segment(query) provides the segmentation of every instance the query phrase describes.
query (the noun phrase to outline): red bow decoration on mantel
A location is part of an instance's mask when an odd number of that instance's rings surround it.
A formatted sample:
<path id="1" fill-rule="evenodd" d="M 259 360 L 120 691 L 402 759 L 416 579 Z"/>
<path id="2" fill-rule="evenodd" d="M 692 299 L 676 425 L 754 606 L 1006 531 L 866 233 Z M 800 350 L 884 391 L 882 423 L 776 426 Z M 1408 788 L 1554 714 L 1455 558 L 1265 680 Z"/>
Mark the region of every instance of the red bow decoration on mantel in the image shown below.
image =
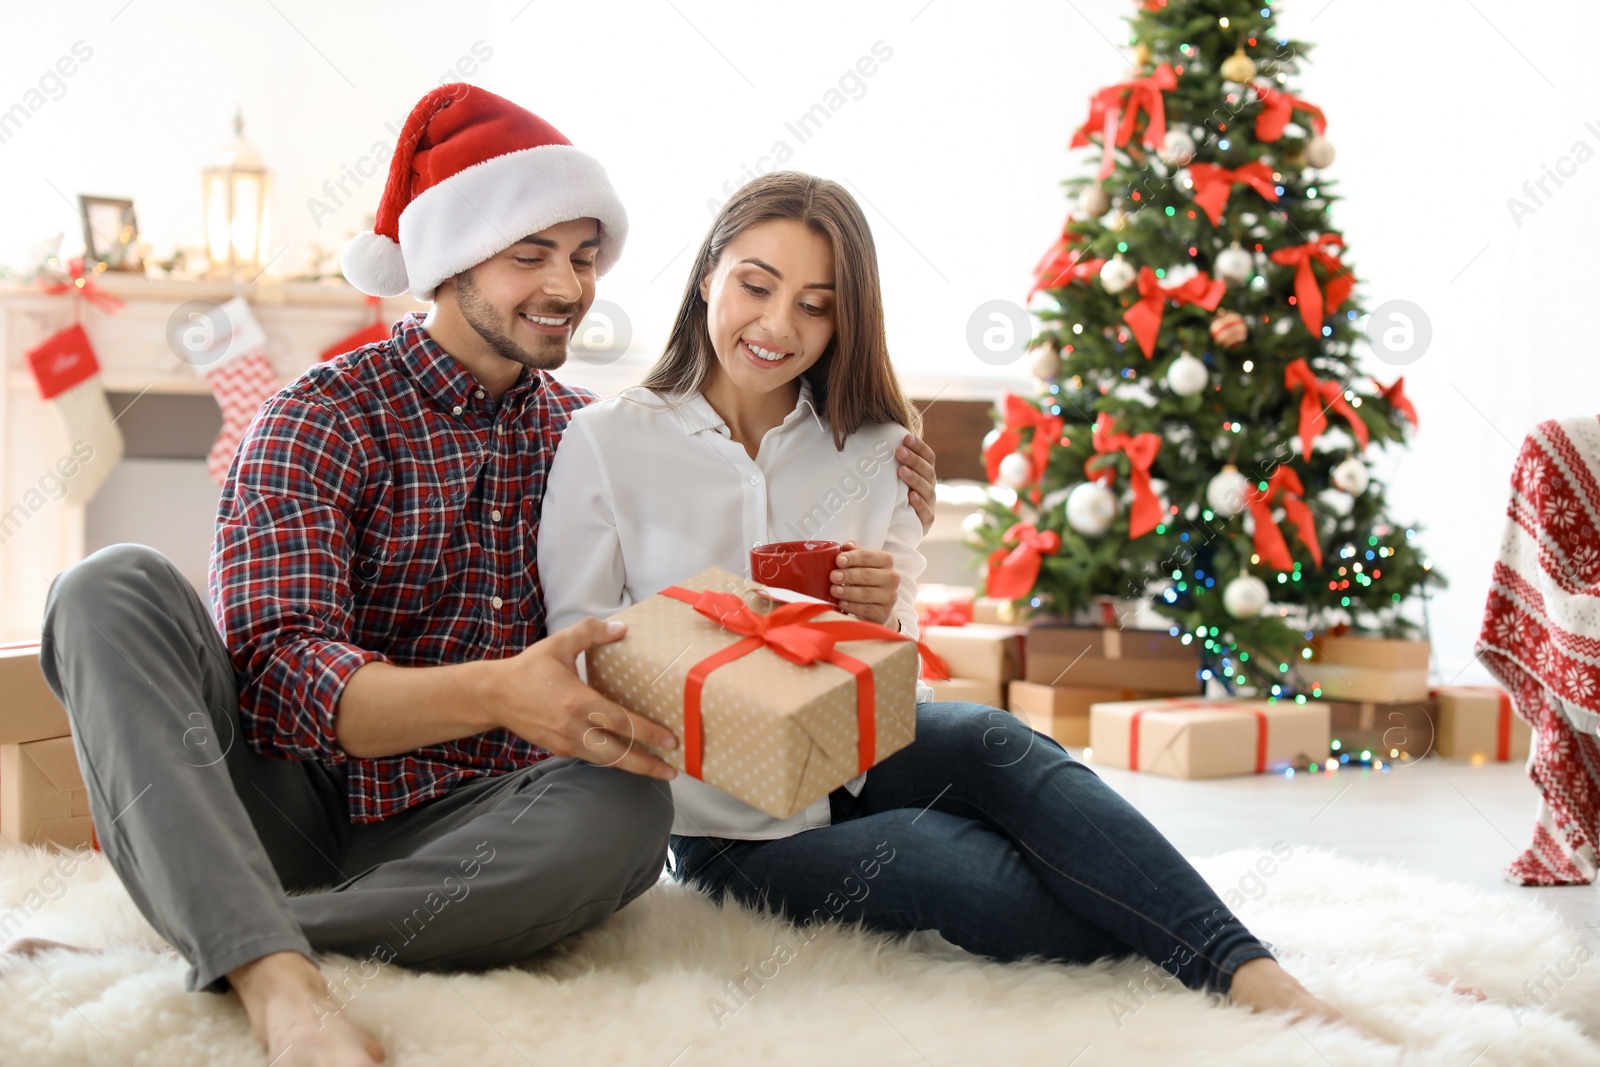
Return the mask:
<path id="1" fill-rule="evenodd" d="M 1089 144 L 1090 133 L 1101 133 L 1103 153 L 1098 178 L 1103 181 L 1114 169 L 1112 146 L 1126 146 L 1131 140 L 1135 123 L 1141 110 L 1147 115 L 1147 123 L 1141 140 L 1147 147 L 1158 149 L 1164 145 L 1166 130 L 1163 91 L 1171 91 L 1177 87 L 1177 77 L 1169 63 L 1161 63 L 1150 75 L 1105 87 L 1092 96 L 1088 117 L 1074 134 L 1069 147 L 1079 147 Z"/>
<path id="2" fill-rule="evenodd" d="M 1412 403 L 1403 390 L 1404 378 L 1397 378 L 1390 386 L 1383 386 L 1374 379 L 1374 383 L 1378 388 L 1380 394 L 1390 405 L 1393 410 L 1407 417 L 1415 428 L 1419 427 L 1418 416 Z"/>
<path id="3" fill-rule="evenodd" d="M 101 289 L 93 280 L 92 276 L 84 273 L 84 258 L 80 256 L 67 261 L 67 274 L 70 280 L 64 281 L 48 281 L 41 277 L 39 281 L 40 288 L 46 293 L 53 295 L 71 291 L 82 296 L 91 304 L 108 314 L 120 309 L 126 304 L 123 300 Z"/>
<path id="4" fill-rule="evenodd" d="M 1321 567 L 1322 557 L 1313 514 L 1303 499 L 1304 488 L 1296 472 L 1288 466 L 1279 466 L 1268 481 L 1266 490 L 1253 489 L 1247 501 L 1254 519 L 1254 551 L 1265 564 L 1281 571 L 1292 571 L 1293 560 L 1283 536 L 1272 515 L 1273 505 L 1277 504 L 1284 509 L 1285 517 L 1294 527 L 1300 541 L 1310 550 L 1315 566 Z"/>
<path id="5" fill-rule="evenodd" d="M 1040 290 L 1059 288 L 1075 280 L 1086 281 L 1097 274 L 1106 259 L 1098 258 L 1085 261 L 1081 259 L 1088 249 L 1075 247 L 1080 239 L 1069 235 L 1062 235 L 1034 268 L 1035 284 L 1028 294 L 1030 298 Z"/>
<path id="6" fill-rule="evenodd" d="M 1061 536 L 1054 531 L 1039 531 L 1033 523 L 1019 522 L 1008 528 L 1002 538 L 1003 542 L 1014 547 L 996 549 L 988 558 L 985 596 L 1014 601 L 1030 594 L 1036 582 L 1045 555 L 1053 555 L 1060 550 Z"/>
<path id="7" fill-rule="evenodd" d="M 1258 81 L 1254 87 L 1263 107 L 1256 117 L 1255 133 L 1258 140 L 1265 142 L 1274 142 L 1280 139 L 1295 110 L 1307 113 L 1317 134 L 1321 135 L 1325 132 L 1326 120 L 1322 109 L 1304 100 Z"/>
<path id="8" fill-rule="evenodd" d="M 1226 284 L 1220 279 L 1210 278 L 1204 271 L 1198 272 L 1179 285 L 1169 288 L 1164 288 L 1152 269 L 1147 266 L 1141 266 L 1138 277 L 1139 299 L 1125 311 L 1123 318 L 1134 334 L 1146 359 L 1152 358 L 1155 344 L 1163 319 L 1166 302 L 1169 298 L 1180 304 L 1194 304 L 1208 311 L 1215 311 L 1226 289 Z"/>
<path id="9" fill-rule="evenodd" d="M 1194 185 L 1193 202 L 1205 211 L 1213 226 L 1221 225 L 1222 212 L 1228 202 L 1234 183 L 1247 183 L 1257 190 L 1266 200 L 1274 202 L 1279 200 L 1272 169 L 1265 161 L 1255 160 L 1233 170 L 1209 163 L 1191 163 L 1188 168 Z"/>
<path id="10" fill-rule="evenodd" d="M 1107 486 L 1114 480 L 1116 471 L 1109 463 L 1117 453 L 1125 454 L 1130 462 L 1129 481 L 1133 496 L 1129 514 L 1129 537 L 1136 538 L 1148 532 L 1161 522 L 1162 510 L 1160 502 L 1150 483 L 1149 471 L 1161 447 L 1161 438 L 1156 433 L 1146 432 L 1135 435 L 1117 432 L 1112 417 L 1102 411 L 1098 417 L 1094 428 L 1092 442 L 1096 454 L 1085 460 L 1084 471 L 1090 479 Z"/>
<path id="11" fill-rule="evenodd" d="M 1339 234 L 1329 233 L 1304 244 L 1275 249 L 1269 256 L 1274 262 L 1285 265 L 1297 264 L 1294 286 L 1296 300 L 1302 321 L 1313 336 L 1320 338 L 1325 315 L 1334 312 L 1351 293 L 1355 281 L 1345 269 L 1336 252 L 1326 251 L 1324 247 L 1343 249 L 1345 242 Z M 1312 268 L 1312 261 L 1320 263 L 1329 275 L 1324 288 L 1319 286 Z"/>
<path id="12" fill-rule="evenodd" d="M 1065 424 L 1063 417 L 1047 414 L 1026 399 L 1008 392 L 1003 399 L 1004 427 L 985 451 L 986 478 L 992 483 L 998 480 L 1000 462 L 1008 455 L 1018 450 L 1022 441 L 1021 430 L 1032 429 L 1030 449 L 1032 496 L 1036 503 L 1040 495 L 1039 485 L 1047 465 L 1049 452 L 1061 437 Z"/>
<path id="13" fill-rule="evenodd" d="M 1345 398 L 1343 386 L 1331 379 L 1318 379 L 1304 358 L 1295 360 L 1285 368 L 1284 386 L 1291 391 L 1298 386 L 1304 388 L 1300 406 L 1298 433 L 1302 439 L 1302 454 L 1305 459 L 1311 459 L 1315 438 L 1328 427 L 1326 411 L 1331 409 L 1346 419 L 1355 438 L 1364 450 L 1368 442 L 1368 432 L 1364 422 Z"/>

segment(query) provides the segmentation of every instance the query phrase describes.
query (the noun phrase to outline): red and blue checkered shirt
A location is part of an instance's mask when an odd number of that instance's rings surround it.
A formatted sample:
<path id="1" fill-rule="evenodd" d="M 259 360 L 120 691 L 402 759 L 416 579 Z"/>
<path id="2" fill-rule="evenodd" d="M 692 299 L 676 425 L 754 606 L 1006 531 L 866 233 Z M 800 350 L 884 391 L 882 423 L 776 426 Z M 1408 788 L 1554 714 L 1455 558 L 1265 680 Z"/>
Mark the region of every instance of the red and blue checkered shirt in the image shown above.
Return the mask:
<path id="1" fill-rule="evenodd" d="M 510 772 L 550 755 L 507 731 L 497 730 L 395 756 L 363 760 L 345 754 L 334 735 L 334 715 L 344 684 L 355 670 L 374 659 L 404 666 L 426 666 L 511 657 L 546 634 L 535 550 L 545 476 L 570 416 L 595 397 L 528 369 L 498 402 L 423 330 L 420 315 L 397 322 L 389 339 L 317 364 L 265 402 L 241 441 L 222 492 L 208 579 L 215 619 L 235 666 L 244 736 L 262 754 L 343 765 L 352 821 L 374 823 L 442 794 L 464 778 Z"/>

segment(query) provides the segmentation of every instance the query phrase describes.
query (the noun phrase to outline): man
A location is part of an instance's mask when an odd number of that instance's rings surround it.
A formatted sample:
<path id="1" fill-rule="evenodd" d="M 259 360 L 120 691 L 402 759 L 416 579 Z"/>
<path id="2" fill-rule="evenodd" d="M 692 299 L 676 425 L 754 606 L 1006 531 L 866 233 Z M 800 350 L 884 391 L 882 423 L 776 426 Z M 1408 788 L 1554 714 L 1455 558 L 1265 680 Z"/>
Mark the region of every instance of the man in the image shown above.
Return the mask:
<path id="1" fill-rule="evenodd" d="M 368 1064 L 383 1059 L 382 1047 L 343 1016 L 312 959 L 319 950 L 356 956 L 364 980 L 386 965 L 458 969 L 503 966 L 603 920 L 658 880 L 668 843 L 671 767 L 645 750 L 676 745 L 671 733 L 597 696 L 574 672 L 580 652 L 621 636 L 622 626 L 594 620 L 546 636 L 534 548 L 545 473 L 570 413 L 594 397 L 550 378 L 626 237 L 627 217 L 602 168 L 534 114 L 475 87 L 452 85 L 428 93 L 408 117 L 374 224 L 345 251 L 345 274 L 365 292 L 433 300 L 429 315 L 396 323 L 391 338 L 312 368 L 265 403 L 239 448 L 223 491 L 209 575 L 215 618 L 164 556 L 138 545 L 112 545 L 58 576 L 47 601 L 40 665 L 68 711 L 102 847 L 143 913 L 190 964 L 188 988 L 236 991 L 274 1064 Z M 925 524 L 931 522 L 931 451 L 911 437 L 899 456 Z M 873 572 L 879 553 L 850 552 L 842 565 L 846 583 Z"/>

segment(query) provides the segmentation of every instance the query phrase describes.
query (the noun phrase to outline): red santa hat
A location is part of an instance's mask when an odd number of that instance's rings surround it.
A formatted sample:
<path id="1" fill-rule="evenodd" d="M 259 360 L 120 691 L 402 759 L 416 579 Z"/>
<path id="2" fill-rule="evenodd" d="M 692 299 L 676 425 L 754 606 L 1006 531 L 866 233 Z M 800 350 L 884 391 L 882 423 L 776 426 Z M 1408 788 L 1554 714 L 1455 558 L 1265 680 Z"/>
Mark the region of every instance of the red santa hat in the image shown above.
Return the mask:
<path id="1" fill-rule="evenodd" d="M 409 289 L 419 300 L 432 300 L 439 283 L 494 256 L 526 236 L 565 221 L 588 217 L 599 219 L 601 241 L 596 260 L 597 274 L 603 274 L 617 261 L 627 233 L 626 213 L 600 162 L 573 146 L 559 131 L 533 113 L 497 95 L 462 82 L 431 90 L 411 111 L 400 134 L 372 230 L 354 237 L 341 252 L 343 274 L 357 289 L 374 296 L 399 296 Z"/>

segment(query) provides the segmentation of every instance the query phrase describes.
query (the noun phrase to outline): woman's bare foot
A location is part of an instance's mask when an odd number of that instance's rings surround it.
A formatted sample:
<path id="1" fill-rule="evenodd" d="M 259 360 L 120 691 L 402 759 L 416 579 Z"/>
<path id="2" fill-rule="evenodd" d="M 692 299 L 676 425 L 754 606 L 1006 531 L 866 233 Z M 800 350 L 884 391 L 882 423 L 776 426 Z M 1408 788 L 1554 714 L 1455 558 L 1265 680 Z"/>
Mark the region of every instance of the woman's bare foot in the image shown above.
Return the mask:
<path id="1" fill-rule="evenodd" d="M 60 949 L 79 953 L 95 951 L 88 948 L 36 937 L 19 937 L 0 947 L 0 955 L 11 955 L 31 958 L 42 952 Z"/>
<path id="2" fill-rule="evenodd" d="M 319 969 L 306 957 L 296 952 L 280 952 L 263 957 L 229 973 L 228 977 L 245 1008 L 254 1036 L 265 1046 L 272 1067 L 372 1067 L 386 1059 L 381 1044 L 342 1015 L 342 1005 L 331 997 Z"/>
<path id="3" fill-rule="evenodd" d="M 1235 970 L 1228 995 L 1230 1003 L 1241 1004 L 1256 1012 L 1273 1011 L 1283 1015 L 1291 1023 L 1306 1020 L 1345 1025 L 1375 1040 L 1382 1040 L 1353 1023 L 1333 1006 L 1310 993 L 1274 959 L 1262 957 L 1246 961 Z"/>

